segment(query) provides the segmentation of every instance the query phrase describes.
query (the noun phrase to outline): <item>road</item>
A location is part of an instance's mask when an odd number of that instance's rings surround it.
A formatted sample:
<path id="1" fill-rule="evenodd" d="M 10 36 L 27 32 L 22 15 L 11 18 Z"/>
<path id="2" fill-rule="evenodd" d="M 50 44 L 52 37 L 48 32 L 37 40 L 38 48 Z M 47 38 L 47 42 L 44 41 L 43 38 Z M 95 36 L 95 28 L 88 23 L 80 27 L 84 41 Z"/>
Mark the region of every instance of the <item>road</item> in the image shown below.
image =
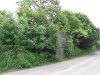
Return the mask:
<path id="1" fill-rule="evenodd" d="M 47 65 L 34 68 L 24 70 L 13 72 L 2 74 L 0 74 L 1 75 L 100 75 L 100 52 L 98 52 L 92 55 L 82 57 L 76 58 L 70 60 L 57 63 Z"/>

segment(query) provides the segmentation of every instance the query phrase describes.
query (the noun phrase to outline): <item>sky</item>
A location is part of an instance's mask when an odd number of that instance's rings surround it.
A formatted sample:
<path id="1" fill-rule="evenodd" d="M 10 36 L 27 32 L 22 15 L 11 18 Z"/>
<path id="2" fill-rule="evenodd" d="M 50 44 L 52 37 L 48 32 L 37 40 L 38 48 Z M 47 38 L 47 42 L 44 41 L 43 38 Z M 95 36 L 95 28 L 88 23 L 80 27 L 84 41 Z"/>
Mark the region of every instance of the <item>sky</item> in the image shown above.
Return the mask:
<path id="1" fill-rule="evenodd" d="M 88 16 L 92 22 L 93 22 L 95 26 L 100 28 L 100 21 L 99 23 L 100 17 L 100 0 L 60 0 L 60 5 L 64 11 L 66 9 L 76 12 L 81 12 L 87 15 L 88 15 Z M 16 12 L 16 10 L 18 6 L 17 7 L 16 2 L 19 0 L 0 0 L 0 9 L 3 10 L 4 10 L 4 9 L 12 12 Z"/>

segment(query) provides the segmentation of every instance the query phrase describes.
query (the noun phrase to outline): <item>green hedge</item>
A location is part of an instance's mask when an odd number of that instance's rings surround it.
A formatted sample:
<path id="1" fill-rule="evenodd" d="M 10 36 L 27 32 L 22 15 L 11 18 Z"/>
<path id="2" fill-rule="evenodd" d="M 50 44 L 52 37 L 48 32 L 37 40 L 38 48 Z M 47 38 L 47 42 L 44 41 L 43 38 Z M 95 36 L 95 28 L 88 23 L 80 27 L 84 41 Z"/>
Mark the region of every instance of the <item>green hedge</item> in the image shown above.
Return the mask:
<path id="1" fill-rule="evenodd" d="M 35 7 L 39 9 L 32 9 L 31 7 L 31 3 L 34 3 L 34 0 L 29 1 L 25 0 L 20 3 L 21 4 L 18 9 L 16 13 L 17 17 L 15 18 L 17 19 L 13 18 L 13 14 L 10 13 L 6 11 L 0 11 L 0 71 L 4 70 L 20 68 L 25 68 L 34 66 L 46 63 L 48 62 L 57 61 L 60 59 L 58 58 L 56 58 L 55 54 L 59 47 L 58 42 L 58 34 L 60 33 L 64 33 L 66 37 L 66 42 L 65 55 L 67 58 L 70 57 L 74 57 L 82 54 L 82 52 L 88 53 L 90 48 L 90 52 L 92 52 L 91 48 L 92 49 L 97 43 L 98 45 L 97 41 L 99 40 L 99 31 L 89 19 L 87 16 L 81 13 L 77 13 L 70 11 L 67 10 L 63 11 L 60 10 L 59 4 L 60 3 L 56 0 L 49 1 L 52 3 L 47 5 L 46 6 L 45 1 L 42 6 L 40 3 L 40 7 Z M 37 0 L 39 1 L 41 0 Z M 48 1 L 50 0 L 46 0 Z"/>

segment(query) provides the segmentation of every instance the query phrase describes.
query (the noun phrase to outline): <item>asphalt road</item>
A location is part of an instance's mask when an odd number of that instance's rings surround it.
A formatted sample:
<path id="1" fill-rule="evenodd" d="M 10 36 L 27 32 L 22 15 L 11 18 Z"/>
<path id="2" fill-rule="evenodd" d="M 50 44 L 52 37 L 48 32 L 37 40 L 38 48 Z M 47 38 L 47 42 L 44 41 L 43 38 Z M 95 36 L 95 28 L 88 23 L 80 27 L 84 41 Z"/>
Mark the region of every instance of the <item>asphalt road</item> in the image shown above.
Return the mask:
<path id="1" fill-rule="evenodd" d="M 95 54 L 83 57 L 75 58 L 70 60 L 57 63 L 53 64 L 50 64 L 48 65 L 35 68 L 28 69 L 19 71 L 13 72 L 2 74 L 0 74 L 1 75 L 100 75 L 100 52 L 99 52 L 95 53 Z"/>

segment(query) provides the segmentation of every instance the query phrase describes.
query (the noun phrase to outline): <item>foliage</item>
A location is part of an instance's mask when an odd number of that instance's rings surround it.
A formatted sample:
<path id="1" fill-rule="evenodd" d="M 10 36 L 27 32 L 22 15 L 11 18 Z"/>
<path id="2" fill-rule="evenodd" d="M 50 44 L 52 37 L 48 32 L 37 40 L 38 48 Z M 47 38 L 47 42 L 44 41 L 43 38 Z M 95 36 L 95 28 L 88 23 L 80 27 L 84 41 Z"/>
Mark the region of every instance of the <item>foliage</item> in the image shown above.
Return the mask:
<path id="1" fill-rule="evenodd" d="M 81 37 L 80 40 L 81 41 L 79 47 L 81 48 L 85 48 L 85 49 L 93 47 L 93 45 L 97 42 L 95 41 L 99 39 L 98 38 L 97 34 L 98 36 L 97 29 L 96 28 L 86 15 L 79 13 L 76 14 L 76 15 L 78 19 L 82 22 L 83 26 L 82 28 L 88 33 L 88 38 Z"/>
<path id="2" fill-rule="evenodd" d="M 25 0 L 18 2 L 18 3 L 20 7 L 26 6 L 30 7 L 33 11 L 37 11 L 39 9 L 45 10 L 46 14 L 46 15 L 48 18 L 48 19 L 50 22 L 53 21 L 54 17 L 58 14 L 59 14 L 59 13 L 61 9 L 59 5 L 59 1 L 57 0 Z"/>
<path id="3" fill-rule="evenodd" d="M 0 11 L 0 71 L 4 70 L 22 68 L 26 68 L 30 67 L 44 64 L 48 62 L 52 62 L 57 61 L 60 59 L 56 57 L 56 50 L 58 50 L 59 46 L 58 39 L 58 35 L 62 33 L 66 34 L 65 35 L 66 41 L 65 56 L 68 57 L 73 57 L 84 54 L 84 53 L 93 52 L 92 49 L 95 45 L 97 46 L 99 45 L 98 40 L 100 40 L 100 29 L 96 28 L 94 25 L 87 16 L 81 13 L 77 13 L 67 10 L 61 11 L 58 0 L 26 0 L 19 2 L 19 7 L 16 13 L 17 13 L 17 16 L 15 20 L 12 14 L 6 11 Z"/>
<path id="4" fill-rule="evenodd" d="M 100 49 L 100 28 L 97 28 L 97 40 L 95 44 L 96 48 L 99 49 Z"/>
<path id="5" fill-rule="evenodd" d="M 14 46 L 16 42 L 15 41 L 17 34 L 17 28 L 18 30 L 16 23 L 12 17 L 10 13 L 9 15 L 9 13 L 5 11 L 1 11 L 0 14 L 1 18 L 0 16 L 0 29 L 1 27 L 0 33 L 1 37 L 0 35 L 0 40 L 1 48 L 0 46 L 1 49 L 0 50 L 5 51 L 5 50 L 9 50 L 13 49 Z"/>
<path id="6" fill-rule="evenodd" d="M 24 51 L 19 51 L 19 52 L 17 55 L 15 51 L 11 50 L 8 51 L 6 51 L 2 53 L 0 53 L 0 61 L 1 59 L 0 64 L 0 72 L 5 71 L 11 69 L 15 69 L 28 68 L 33 66 L 37 66 L 40 65 L 50 62 L 58 61 L 57 60 L 55 56 L 49 57 L 49 58 L 48 60 L 48 55 L 43 53 L 38 53 L 40 54 L 30 52 L 28 51 L 22 50 Z"/>

